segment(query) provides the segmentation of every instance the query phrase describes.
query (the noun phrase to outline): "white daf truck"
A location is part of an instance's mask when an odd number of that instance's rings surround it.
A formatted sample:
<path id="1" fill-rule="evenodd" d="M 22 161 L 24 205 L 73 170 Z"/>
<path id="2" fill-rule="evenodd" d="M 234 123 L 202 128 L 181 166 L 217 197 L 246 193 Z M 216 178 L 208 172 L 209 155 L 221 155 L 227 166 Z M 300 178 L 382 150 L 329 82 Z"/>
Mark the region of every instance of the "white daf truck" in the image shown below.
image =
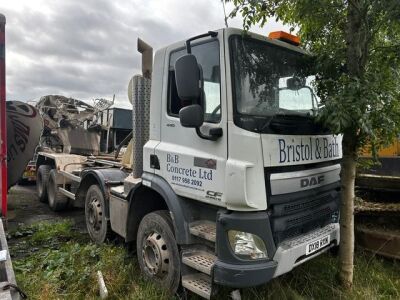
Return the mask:
<path id="1" fill-rule="evenodd" d="M 43 169 L 43 187 L 54 205 L 62 207 L 68 202 L 84 207 L 88 232 L 95 242 L 102 243 L 114 232 L 129 242 L 136 242 L 139 265 L 145 275 L 173 293 L 181 286 L 205 298 L 216 296 L 218 286 L 242 288 L 260 285 L 339 244 L 339 223 L 341 136 L 334 136 L 315 121 L 318 110 L 318 100 L 313 91 L 313 79 L 308 54 L 299 47 L 297 37 L 281 32 L 272 34 L 270 38 L 229 28 L 206 33 L 156 51 L 153 64 L 152 49 L 140 40 L 137 49 L 142 52 L 143 76 L 134 76 L 128 86 L 133 108 L 133 123 L 131 161 L 129 165 L 74 155 L 40 153 L 38 160 L 37 170 Z"/>

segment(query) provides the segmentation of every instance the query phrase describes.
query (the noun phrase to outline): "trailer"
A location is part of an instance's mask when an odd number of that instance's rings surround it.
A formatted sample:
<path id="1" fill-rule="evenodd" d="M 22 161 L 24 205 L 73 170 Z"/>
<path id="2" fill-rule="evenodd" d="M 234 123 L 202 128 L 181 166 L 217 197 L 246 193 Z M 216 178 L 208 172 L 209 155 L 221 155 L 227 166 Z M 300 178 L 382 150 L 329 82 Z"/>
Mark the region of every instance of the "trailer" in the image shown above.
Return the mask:
<path id="1" fill-rule="evenodd" d="M 318 110 L 318 102 L 311 83 L 314 77 L 303 65 L 309 54 L 298 46 L 298 38 L 283 32 L 274 33 L 269 38 L 237 29 L 225 28 L 196 36 L 158 50 L 153 60 L 153 49 L 139 38 L 138 51 L 142 53 L 142 75 L 135 75 L 129 83 L 128 94 L 132 104 L 132 140 L 121 162 L 100 158 L 69 154 L 39 153 L 37 163 L 39 197 L 56 210 L 72 205 L 84 207 L 87 229 L 92 240 L 100 244 L 114 234 L 136 244 L 137 256 L 140 268 L 145 277 L 155 282 L 172 294 L 183 288 L 208 299 L 218 296 L 218 287 L 223 286 L 235 289 L 261 285 L 340 244 L 339 224 L 341 136 L 334 136 L 314 120 Z"/>

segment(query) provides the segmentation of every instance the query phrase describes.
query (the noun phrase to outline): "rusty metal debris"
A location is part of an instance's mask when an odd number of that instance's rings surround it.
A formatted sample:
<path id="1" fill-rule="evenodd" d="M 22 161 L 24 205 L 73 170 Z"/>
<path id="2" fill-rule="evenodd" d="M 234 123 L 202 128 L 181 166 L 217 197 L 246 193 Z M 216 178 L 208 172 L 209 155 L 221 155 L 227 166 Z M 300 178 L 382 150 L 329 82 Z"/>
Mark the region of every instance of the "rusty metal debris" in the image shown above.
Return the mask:
<path id="1" fill-rule="evenodd" d="M 357 244 L 358 246 L 375 254 L 396 259 L 400 259 L 400 234 L 398 218 L 400 211 L 400 202 L 398 202 L 396 197 L 392 198 L 390 197 L 391 202 L 389 202 L 380 194 L 382 198 L 375 199 L 363 199 L 359 197 L 356 197 L 355 202 L 355 211 L 357 224 L 355 232 Z M 370 194 L 366 196 L 371 196 Z"/>
<path id="2" fill-rule="evenodd" d="M 376 212 L 389 213 L 400 213 L 400 202 L 389 203 L 387 202 L 374 202 L 366 201 L 360 198 L 356 198 L 355 203 L 355 213 L 372 213 Z"/>
<path id="3" fill-rule="evenodd" d="M 356 231 L 356 237 L 358 245 L 368 251 L 387 257 L 396 259 L 400 259 L 400 236 L 399 232 L 373 228 L 373 229 L 362 226 L 357 226 Z"/>

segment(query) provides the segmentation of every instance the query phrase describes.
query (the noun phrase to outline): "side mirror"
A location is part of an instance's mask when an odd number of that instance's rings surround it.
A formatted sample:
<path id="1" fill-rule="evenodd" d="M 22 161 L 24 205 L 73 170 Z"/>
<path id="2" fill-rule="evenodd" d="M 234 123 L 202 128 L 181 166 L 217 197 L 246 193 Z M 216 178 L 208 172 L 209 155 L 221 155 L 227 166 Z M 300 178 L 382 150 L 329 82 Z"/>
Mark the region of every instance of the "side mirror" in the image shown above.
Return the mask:
<path id="1" fill-rule="evenodd" d="M 200 77 L 200 70 L 195 56 L 191 54 L 186 54 L 178 59 L 175 63 L 175 77 L 176 81 L 177 91 L 179 98 L 185 101 L 193 102 L 199 99 L 201 94 Z"/>
<path id="2" fill-rule="evenodd" d="M 201 127 L 204 121 L 204 112 L 202 107 L 198 104 L 193 104 L 182 108 L 179 112 L 179 116 L 181 125 L 184 127 L 193 128 L 197 128 Z"/>

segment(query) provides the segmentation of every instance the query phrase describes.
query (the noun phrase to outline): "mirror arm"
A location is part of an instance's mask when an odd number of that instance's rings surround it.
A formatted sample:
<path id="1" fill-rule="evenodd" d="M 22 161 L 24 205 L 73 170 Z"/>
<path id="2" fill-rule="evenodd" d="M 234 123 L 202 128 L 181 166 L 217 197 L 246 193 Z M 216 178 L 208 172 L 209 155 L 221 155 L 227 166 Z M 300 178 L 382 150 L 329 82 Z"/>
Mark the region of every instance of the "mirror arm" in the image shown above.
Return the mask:
<path id="1" fill-rule="evenodd" d="M 203 134 L 200 130 L 200 127 L 196 127 L 196 132 L 199 137 L 206 140 L 216 141 L 217 140 L 221 137 L 222 137 L 223 133 L 222 128 L 211 128 L 210 130 L 210 134 L 208 135 Z"/>

